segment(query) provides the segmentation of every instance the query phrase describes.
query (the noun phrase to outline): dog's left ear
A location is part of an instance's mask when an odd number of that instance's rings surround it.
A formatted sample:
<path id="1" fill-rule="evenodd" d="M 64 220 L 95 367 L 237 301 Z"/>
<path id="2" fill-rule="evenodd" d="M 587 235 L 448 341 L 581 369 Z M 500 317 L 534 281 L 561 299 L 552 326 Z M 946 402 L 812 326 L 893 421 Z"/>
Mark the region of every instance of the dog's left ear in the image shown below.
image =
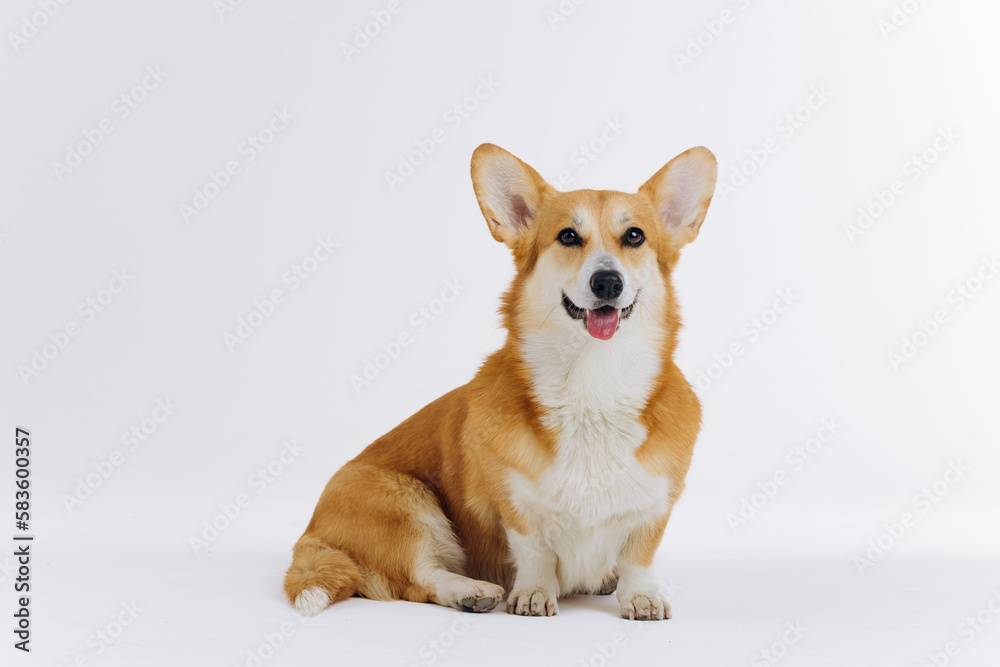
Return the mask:
<path id="1" fill-rule="evenodd" d="M 471 172 L 474 189 L 479 205 L 494 238 L 514 248 L 520 235 L 529 228 L 544 198 L 554 192 L 553 188 L 531 167 L 500 147 L 490 144 L 482 144 L 472 153 Z"/>
<path id="2" fill-rule="evenodd" d="M 715 189 L 717 176 L 717 162 L 715 156 L 706 147 L 694 147 L 672 159 L 641 187 L 639 192 L 648 196 L 653 203 L 657 213 L 676 244 L 681 246 L 691 242 L 696 238 L 705 217 Z"/>

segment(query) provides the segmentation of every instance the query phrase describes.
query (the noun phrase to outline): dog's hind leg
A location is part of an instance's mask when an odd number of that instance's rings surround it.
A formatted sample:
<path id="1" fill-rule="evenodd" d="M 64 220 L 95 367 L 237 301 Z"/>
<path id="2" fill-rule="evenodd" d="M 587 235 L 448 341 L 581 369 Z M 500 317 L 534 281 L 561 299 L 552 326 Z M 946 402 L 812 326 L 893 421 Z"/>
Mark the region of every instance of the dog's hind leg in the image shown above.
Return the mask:
<path id="1" fill-rule="evenodd" d="M 435 502 L 435 507 L 422 510 L 420 521 L 425 525 L 414 567 L 414 579 L 427 593 L 427 599 L 441 605 L 472 612 L 484 612 L 492 610 L 504 599 L 504 589 L 499 585 L 477 580 L 464 576 L 464 559 L 459 545 L 447 519 Z"/>
<path id="2" fill-rule="evenodd" d="M 468 611 L 489 611 L 502 601 L 505 592 L 501 586 L 463 576 L 465 557 L 450 522 L 443 512 L 436 496 L 420 481 L 408 475 L 367 464 L 349 463 L 331 479 L 320 500 L 305 535 L 348 555 L 358 565 L 359 579 L 355 589 L 358 595 L 375 599 L 400 599 L 418 602 L 431 602 Z M 331 596 L 331 603 L 341 598 Z"/>

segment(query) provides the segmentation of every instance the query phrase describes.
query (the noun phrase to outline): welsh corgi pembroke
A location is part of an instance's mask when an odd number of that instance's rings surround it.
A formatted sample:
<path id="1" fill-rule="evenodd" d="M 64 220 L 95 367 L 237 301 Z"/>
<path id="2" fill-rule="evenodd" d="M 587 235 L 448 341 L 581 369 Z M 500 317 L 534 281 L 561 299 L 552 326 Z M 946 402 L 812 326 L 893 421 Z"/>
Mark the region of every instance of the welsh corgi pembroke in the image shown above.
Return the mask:
<path id="1" fill-rule="evenodd" d="M 591 190 L 557 192 L 530 166 L 496 145 L 483 144 L 473 152 L 471 170 L 474 191 L 492 236 L 512 250 L 516 273 L 499 309 L 508 334 L 504 347 L 487 358 L 471 382 L 435 400 L 367 447 L 328 481 L 303 536 L 297 541 L 283 587 L 297 611 L 310 616 L 352 595 L 381 600 L 428 601 L 470 612 L 488 612 L 504 602 L 508 614 L 553 616 L 560 596 L 616 593 L 622 618 L 644 620 L 670 618 L 670 606 L 651 566 L 673 507 L 682 491 L 701 421 L 700 402 L 673 360 L 680 320 L 671 276 L 683 246 L 697 237 L 716 187 L 717 162 L 706 147 L 693 148 L 672 159 L 634 193 Z"/>

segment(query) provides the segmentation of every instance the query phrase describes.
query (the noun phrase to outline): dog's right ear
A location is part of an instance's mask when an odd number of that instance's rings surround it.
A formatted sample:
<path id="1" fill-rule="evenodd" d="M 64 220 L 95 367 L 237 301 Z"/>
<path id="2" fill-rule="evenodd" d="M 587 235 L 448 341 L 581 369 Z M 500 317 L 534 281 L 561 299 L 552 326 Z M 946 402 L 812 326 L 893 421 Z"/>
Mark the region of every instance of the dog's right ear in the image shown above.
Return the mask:
<path id="1" fill-rule="evenodd" d="M 514 248 L 520 235 L 529 228 L 545 197 L 554 192 L 553 188 L 531 167 L 500 147 L 492 144 L 482 144 L 473 153 L 471 167 L 473 186 L 479 205 L 494 238 Z"/>

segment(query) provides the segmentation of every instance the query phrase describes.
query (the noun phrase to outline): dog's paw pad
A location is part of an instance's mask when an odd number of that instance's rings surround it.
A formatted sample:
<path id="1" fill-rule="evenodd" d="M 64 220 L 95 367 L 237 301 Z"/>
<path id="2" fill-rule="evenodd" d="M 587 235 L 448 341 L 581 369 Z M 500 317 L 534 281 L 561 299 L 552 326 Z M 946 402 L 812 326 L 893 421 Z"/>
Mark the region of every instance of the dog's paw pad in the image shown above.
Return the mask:
<path id="1" fill-rule="evenodd" d="M 495 608 L 500 602 L 502 598 L 497 596 L 478 597 L 469 596 L 461 599 L 460 603 L 464 610 L 472 612 L 486 612 Z"/>
<path id="2" fill-rule="evenodd" d="M 477 613 L 489 612 L 500 604 L 504 596 L 503 587 L 485 582 L 474 582 L 470 588 L 460 593 L 455 606 L 465 611 Z"/>

